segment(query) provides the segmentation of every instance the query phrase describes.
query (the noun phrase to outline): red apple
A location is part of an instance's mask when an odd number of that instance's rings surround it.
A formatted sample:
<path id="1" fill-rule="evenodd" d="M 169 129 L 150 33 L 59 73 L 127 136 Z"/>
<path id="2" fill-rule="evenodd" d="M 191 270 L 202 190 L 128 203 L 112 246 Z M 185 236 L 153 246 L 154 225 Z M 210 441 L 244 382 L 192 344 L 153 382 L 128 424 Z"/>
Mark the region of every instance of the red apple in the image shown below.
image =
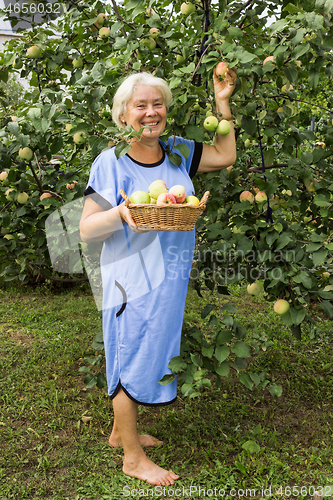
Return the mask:
<path id="1" fill-rule="evenodd" d="M 51 197 L 53 196 L 49 193 L 45 192 L 40 196 L 40 201 L 41 201 L 46 198 Z"/>
<path id="2" fill-rule="evenodd" d="M 265 58 L 263 62 L 263 65 L 267 64 L 266 63 L 266 62 L 271 61 L 272 63 L 276 62 L 274 60 L 274 56 L 269 56 Z"/>
<path id="3" fill-rule="evenodd" d="M 239 198 L 241 202 L 244 201 L 249 201 L 251 203 L 255 202 L 254 201 L 254 195 L 249 191 L 244 191 L 240 194 L 240 198 Z"/>
<path id="4" fill-rule="evenodd" d="M 225 74 L 228 68 L 228 63 L 225 62 L 221 62 L 217 64 L 215 71 L 217 76 L 224 78 L 225 76 Z"/>
<path id="5" fill-rule="evenodd" d="M 175 204 L 177 203 L 175 198 L 172 194 L 168 193 L 163 193 L 158 196 L 156 204 L 158 205 L 169 204 Z"/>
<path id="6" fill-rule="evenodd" d="M 186 194 L 185 187 L 181 185 L 175 185 L 169 189 L 169 194 L 173 195 L 175 197 L 176 201 L 176 203 L 182 203 L 184 202 L 186 198 Z"/>
<path id="7" fill-rule="evenodd" d="M 75 180 L 73 180 L 72 183 L 67 183 L 66 188 L 70 190 L 70 189 L 74 189 L 75 188 L 75 184 L 78 182 Z"/>

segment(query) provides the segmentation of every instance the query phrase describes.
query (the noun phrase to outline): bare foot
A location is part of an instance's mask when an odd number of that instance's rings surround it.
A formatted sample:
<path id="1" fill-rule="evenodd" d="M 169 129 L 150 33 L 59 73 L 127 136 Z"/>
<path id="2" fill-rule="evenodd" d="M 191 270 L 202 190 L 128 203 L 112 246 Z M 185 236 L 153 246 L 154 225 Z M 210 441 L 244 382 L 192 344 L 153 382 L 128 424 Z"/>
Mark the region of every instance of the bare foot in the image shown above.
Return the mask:
<path id="1" fill-rule="evenodd" d="M 138 434 L 138 437 L 140 445 L 146 447 L 157 447 L 159 446 L 164 443 L 153 436 L 146 434 L 142 435 Z M 118 433 L 112 432 L 109 441 L 110 446 L 114 447 L 118 447 L 122 446 L 121 439 Z"/>
<path id="2" fill-rule="evenodd" d="M 137 478 L 141 480 L 147 481 L 150 485 L 166 486 L 173 485 L 175 480 L 179 479 L 179 476 L 158 466 L 145 456 L 144 456 L 137 462 L 131 462 L 125 459 L 123 467 L 123 471 L 126 475 Z"/>

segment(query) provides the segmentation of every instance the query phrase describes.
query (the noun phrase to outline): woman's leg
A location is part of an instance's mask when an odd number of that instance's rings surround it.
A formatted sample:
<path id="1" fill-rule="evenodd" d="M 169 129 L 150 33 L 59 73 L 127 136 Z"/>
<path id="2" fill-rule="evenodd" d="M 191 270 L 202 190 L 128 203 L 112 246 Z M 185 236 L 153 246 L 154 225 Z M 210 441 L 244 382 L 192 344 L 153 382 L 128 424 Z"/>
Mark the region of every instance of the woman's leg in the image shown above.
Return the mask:
<path id="1" fill-rule="evenodd" d="M 124 452 L 123 472 L 128 475 L 148 482 L 148 484 L 165 486 L 172 485 L 179 476 L 156 465 L 147 457 L 142 448 L 139 441 L 139 437 L 137 431 L 137 425 L 138 405 L 134 402 L 121 390 L 120 390 L 113 400 L 113 405 L 115 417 L 117 424 L 117 430 L 120 437 Z"/>
<path id="2" fill-rule="evenodd" d="M 146 447 L 156 447 L 164 443 L 153 436 L 152 436 L 148 434 L 138 434 L 138 437 L 140 445 Z M 114 418 L 113 428 L 109 439 L 109 444 L 113 447 L 120 447 L 122 444 L 117 423 L 116 419 Z"/>

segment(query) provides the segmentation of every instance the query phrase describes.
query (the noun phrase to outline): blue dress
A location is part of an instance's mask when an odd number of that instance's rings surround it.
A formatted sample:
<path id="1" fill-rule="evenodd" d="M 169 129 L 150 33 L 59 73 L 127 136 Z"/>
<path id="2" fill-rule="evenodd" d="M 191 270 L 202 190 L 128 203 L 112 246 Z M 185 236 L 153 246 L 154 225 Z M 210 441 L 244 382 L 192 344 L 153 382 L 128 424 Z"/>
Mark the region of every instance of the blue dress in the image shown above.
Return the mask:
<path id="1" fill-rule="evenodd" d="M 106 371 L 109 397 L 113 398 L 121 387 L 128 396 L 138 404 L 155 406 L 172 403 L 176 399 L 177 389 L 177 377 L 168 385 L 158 384 L 164 375 L 171 372 L 167 367 L 172 357 L 179 355 L 184 308 L 194 249 L 195 231 L 151 231 L 144 233 L 135 233 L 125 223 L 104 241 L 101 257 L 101 271 L 103 287 L 103 332 L 106 362 Z M 185 186 L 187 195 L 194 195 L 194 189 L 191 179 L 198 168 L 203 146 L 195 142 L 173 137 L 169 139 L 170 146 L 182 143 L 188 146 L 190 153 L 188 159 L 182 156 L 182 164 L 178 167 L 171 163 L 165 153 L 161 161 L 154 164 L 140 163 L 125 155 L 117 160 L 113 148 L 102 153 L 94 160 L 85 194 L 90 196 L 106 210 L 125 201 L 120 194 L 120 188 L 129 196 L 136 190 L 147 191 L 151 182 L 158 179 L 164 180 L 168 188 L 178 184 Z M 163 152 L 166 144 L 161 142 Z"/>

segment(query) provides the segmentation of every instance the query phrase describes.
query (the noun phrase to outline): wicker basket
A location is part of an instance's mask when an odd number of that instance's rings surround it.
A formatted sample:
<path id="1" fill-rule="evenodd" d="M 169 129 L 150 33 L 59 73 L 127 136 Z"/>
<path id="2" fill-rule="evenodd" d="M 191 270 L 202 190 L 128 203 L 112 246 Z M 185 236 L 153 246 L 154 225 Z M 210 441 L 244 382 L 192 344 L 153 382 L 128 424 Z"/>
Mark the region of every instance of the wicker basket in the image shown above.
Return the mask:
<path id="1" fill-rule="evenodd" d="M 194 229 L 197 219 L 206 207 L 206 202 L 210 193 L 206 191 L 197 206 L 186 204 L 167 204 L 163 205 L 149 204 L 133 204 L 129 199 L 124 191 L 120 189 L 120 193 L 125 200 L 126 207 L 129 208 L 131 215 L 138 228 L 144 228 L 162 231 L 190 231 Z"/>

